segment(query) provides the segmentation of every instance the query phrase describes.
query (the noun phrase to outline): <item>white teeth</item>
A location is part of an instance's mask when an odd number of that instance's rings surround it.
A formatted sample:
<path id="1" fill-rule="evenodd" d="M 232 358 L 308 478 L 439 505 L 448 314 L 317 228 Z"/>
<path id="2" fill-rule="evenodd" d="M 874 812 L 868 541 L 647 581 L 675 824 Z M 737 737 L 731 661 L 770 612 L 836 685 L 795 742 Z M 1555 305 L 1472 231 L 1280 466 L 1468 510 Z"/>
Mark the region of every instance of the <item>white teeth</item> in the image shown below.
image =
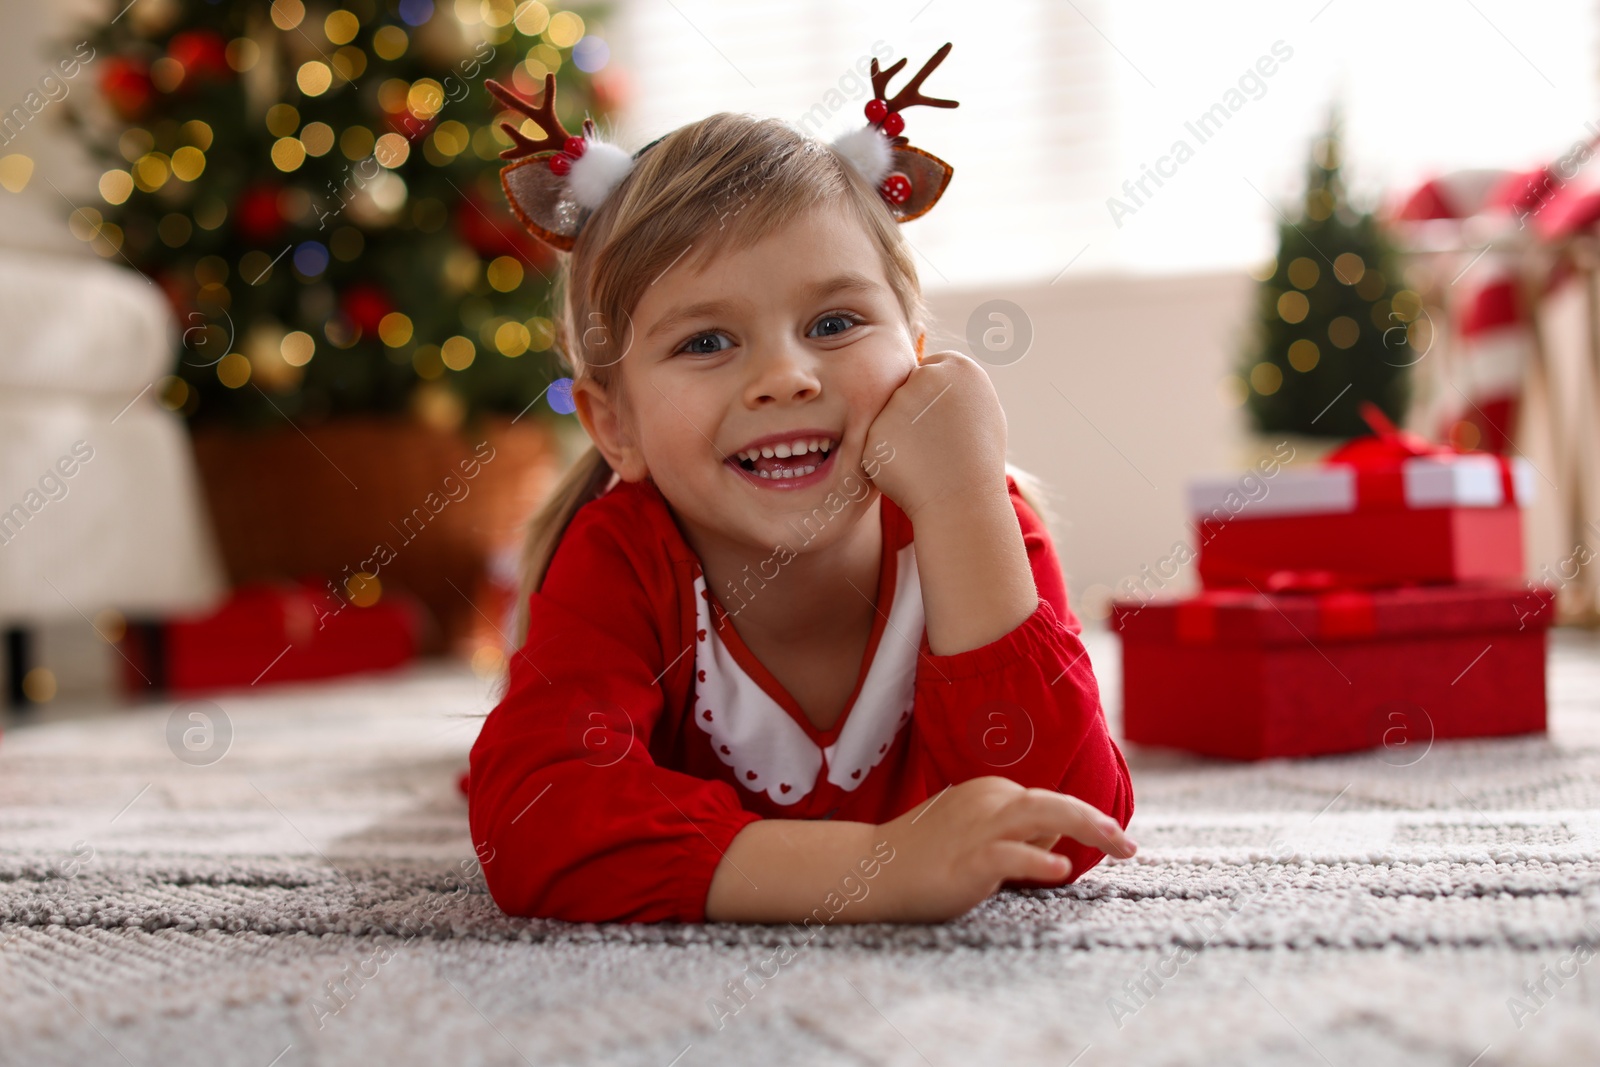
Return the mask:
<path id="1" fill-rule="evenodd" d="M 780 480 L 789 478 L 802 477 L 808 475 L 817 469 L 817 465 L 809 465 L 798 469 L 785 469 L 772 474 L 765 471 L 757 472 L 761 477 L 774 480 Z"/>
<path id="2" fill-rule="evenodd" d="M 760 458 L 788 458 L 804 455 L 809 452 L 819 452 L 825 456 L 837 442 L 824 438 L 819 439 L 801 440 L 746 450 L 736 454 L 738 459 L 754 461 Z"/>

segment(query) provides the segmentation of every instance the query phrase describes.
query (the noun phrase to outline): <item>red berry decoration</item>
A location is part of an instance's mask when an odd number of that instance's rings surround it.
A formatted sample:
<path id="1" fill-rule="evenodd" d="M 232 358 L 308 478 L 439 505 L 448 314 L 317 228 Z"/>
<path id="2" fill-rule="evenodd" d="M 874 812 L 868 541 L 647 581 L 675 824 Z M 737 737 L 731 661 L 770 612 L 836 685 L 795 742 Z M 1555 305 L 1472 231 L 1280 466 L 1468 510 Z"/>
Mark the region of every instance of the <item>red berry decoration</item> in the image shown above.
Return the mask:
<path id="1" fill-rule="evenodd" d="M 912 191 L 912 186 L 908 176 L 900 172 L 891 172 L 880 185 L 880 193 L 888 201 L 896 206 L 905 204 L 910 198 Z"/>
<path id="2" fill-rule="evenodd" d="M 573 159 L 562 152 L 551 156 L 549 160 L 549 169 L 558 176 L 564 176 L 569 173 Z"/>
<path id="3" fill-rule="evenodd" d="M 585 153 L 586 143 L 583 137 L 575 135 L 566 138 L 563 148 L 564 153 L 574 159 L 581 157 Z"/>
<path id="4" fill-rule="evenodd" d="M 904 130 L 904 120 L 898 112 L 893 112 L 886 115 L 882 122 L 881 127 L 884 133 L 891 137 L 897 136 Z"/>
<path id="5" fill-rule="evenodd" d="M 888 113 L 886 102 L 880 98 L 873 98 L 865 105 L 865 115 L 869 122 L 876 123 L 881 122 Z"/>

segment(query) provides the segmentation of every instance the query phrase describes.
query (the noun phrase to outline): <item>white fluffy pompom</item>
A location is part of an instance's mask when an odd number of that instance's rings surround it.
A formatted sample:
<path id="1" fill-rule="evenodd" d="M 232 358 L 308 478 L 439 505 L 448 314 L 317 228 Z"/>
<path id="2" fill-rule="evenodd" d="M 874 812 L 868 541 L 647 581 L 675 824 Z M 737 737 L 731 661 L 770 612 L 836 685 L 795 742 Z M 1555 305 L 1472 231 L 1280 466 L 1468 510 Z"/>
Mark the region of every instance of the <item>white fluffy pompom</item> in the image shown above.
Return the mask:
<path id="1" fill-rule="evenodd" d="M 616 145 L 586 137 L 584 154 L 573 162 L 567 176 L 567 187 L 571 199 L 583 207 L 592 210 L 597 209 L 617 186 L 631 171 L 634 161 L 630 153 Z"/>
<path id="2" fill-rule="evenodd" d="M 832 143 L 833 147 L 847 158 L 872 187 L 877 188 L 891 170 L 891 147 L 887 137 L 876 125 L 869 125 L 837 136 Z"/>

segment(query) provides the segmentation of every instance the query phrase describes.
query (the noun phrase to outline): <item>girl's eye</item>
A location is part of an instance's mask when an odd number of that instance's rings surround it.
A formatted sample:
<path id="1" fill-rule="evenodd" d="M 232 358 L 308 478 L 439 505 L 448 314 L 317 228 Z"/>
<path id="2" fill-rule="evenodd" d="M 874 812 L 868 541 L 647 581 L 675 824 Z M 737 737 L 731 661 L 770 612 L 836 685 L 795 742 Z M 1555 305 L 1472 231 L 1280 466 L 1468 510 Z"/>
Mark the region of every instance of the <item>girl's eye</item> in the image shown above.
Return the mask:
<path id="1" fill-rule="evenodd" d="M 679 352 L 690 354 L 714 354 L 724 349 L 719 347 L 713 348 L 706 348 L 702 346 L 702 342 L 720 339 L 726 340 L 726 336 L 718 332 L 712 331 L 696 335 L 688 340 L 679 348 Z"/>
<path id="2" fill-rule="evenodd" d="M 830 313 L 819 319 L 813 330 L 824 326 L 824 332 L 819 336 L 836 336 L 848 331 L 850 326 L 859 325 L 863 320 L 857 316 L 849 313 Z M 841 328 L 826 328 L 825 323 L 844 324 Z"/>

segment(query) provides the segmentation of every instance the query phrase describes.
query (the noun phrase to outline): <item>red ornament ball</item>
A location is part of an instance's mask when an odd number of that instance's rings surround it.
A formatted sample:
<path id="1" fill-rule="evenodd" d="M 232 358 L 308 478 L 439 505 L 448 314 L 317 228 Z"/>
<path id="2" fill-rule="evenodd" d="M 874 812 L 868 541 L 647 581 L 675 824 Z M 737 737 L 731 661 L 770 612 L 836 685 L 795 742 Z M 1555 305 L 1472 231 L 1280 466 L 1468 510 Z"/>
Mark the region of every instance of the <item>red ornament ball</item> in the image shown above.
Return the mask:
<path id="1" fill-rule="evenodd" d="M 903 205 L 909 200 L 912 193 L 912 186 L 908 176 L 900 172 L 891 172 L 880 185 L 880 192 L 886 200 L 895 205 Z"/>
<path id="2" fill-rule="evenodd" d="M 357 283 L 345 291 L 341 300 L 341 311 L 366 334 L 375 334 L 383 318 L 395 310 L 395 305 L 383 289 L 370 283 Z"/>
<path id="3" fill-rule="evenodd" d="M 275 184 L 265 183 L 252 186 L 241 192 L 234 206 L 233 215 L 238 230 L 247 240 L 264 241 L 275 239 L 284 228 L 285 220 L 279 207 L 280 189 Z"/>
<path id="4" fill-rule="evenodd" d="M 869 122 L 874 123 L 881 122 L 888 113 L 886 102 L 880 98 L 874 98 L 865 105 L 865 115 Z"/>
<path id="5" fill-rule="evenodd" d="M 571 157 L 563 153 L 558 153 L 551 156 L 549 160 L 549 168 L 551 172 L 559 176 L 564 176 L 569 173 L 573 161 Z"/>
<path id="6" fill-rule="evenodd" d="M 140 63 L 116 56 L 107 59 L 101 73 L 100 88 L 103 96 L 123 120 L 133 120 L 142 116 L 153 97 L 153 86 L 146 67 Z"/>
<path id="7" fill-rule="evenodd" d="M 903 131 L 905 123 L 899 112 L 893 112 L 886 115 L 882 122 L 881 129 L 891 137 L 897 136 Z"/>
<path id="8" fill-rule="evenodd" d="M 580 158 L 584 153 L 587 144 L 582 136 L 574 135 L 566 138 L 563 148 L 563 152 L 574 159 Z"/>
<path id="9" fill-rule="evenodd" d="M 186 71 L 204 78 L 216 80 L 230 80 L 234 73 L 227 61 L 226 54 L 227 42 L 223 36 L 213 31 L 203 29 L 185 31 L 174 35 L 168 43 L 168 55 L 182 65 Z"/>

